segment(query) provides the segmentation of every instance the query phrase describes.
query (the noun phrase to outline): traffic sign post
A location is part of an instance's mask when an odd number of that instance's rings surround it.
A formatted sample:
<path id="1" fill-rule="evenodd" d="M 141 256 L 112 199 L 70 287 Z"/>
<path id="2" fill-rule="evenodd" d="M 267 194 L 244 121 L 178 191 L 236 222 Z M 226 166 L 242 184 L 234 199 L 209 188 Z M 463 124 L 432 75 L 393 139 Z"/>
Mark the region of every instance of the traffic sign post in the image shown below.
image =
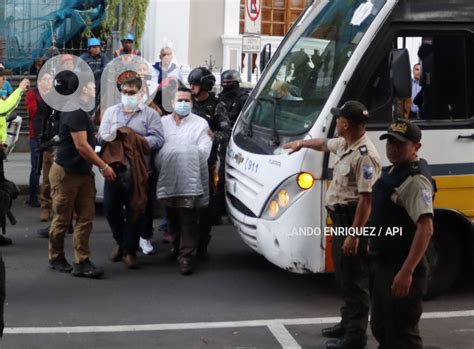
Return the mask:
<path id="1" fill-rule="evenodd" d="M 242 52 L 248 55 L 247 70 L 247 76 L 248 82 L 251 82 L 252 72 L 252 57 L 254 53 L 260 53 L 261 40 L 260 36 L 261 30 L 262 6 L 262 0 L 245 0 L 245 33 L 242 39 Z"/>

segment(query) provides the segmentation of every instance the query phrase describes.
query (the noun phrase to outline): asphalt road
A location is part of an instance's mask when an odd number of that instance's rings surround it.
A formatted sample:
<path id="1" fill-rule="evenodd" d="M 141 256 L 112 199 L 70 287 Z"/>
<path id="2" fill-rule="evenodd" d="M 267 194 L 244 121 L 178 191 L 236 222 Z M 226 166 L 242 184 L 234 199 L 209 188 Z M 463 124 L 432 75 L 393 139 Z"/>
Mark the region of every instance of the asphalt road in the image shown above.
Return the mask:
<path id="1" fill-rule="evenodd" d="M 7 269 L 6 329 L 0 347 L 5 349 L 38 348 L 248 348 L 279 348 L 283 347 L 324 348 L 325 339 L 320 336 L 320 329 L 337 321 L 339 300 L 331 275 L 298 275 L 287 272 L 272 265 L 245 245 L 230 226 L 215 227 L 210 251 L 211 257 L 208 262 L 200 264 L 195 275 L 184 277 L 178 273 L 177 265 L 166 258 L 168 245 L 159 243 L 157 255 L 138 257 L 142 268 L 128 271 L 123 264 L 107 261 L 114 243 L 104 217 L 97 216 L 91 241 L 92 261 L 106 270 L 104 280 L 92 280 L 72 277 L 49 269 L 47 261 L 47 240 L 36 237 L 35 229 L 46 225 L 38 220 L 39 210 L 23 206 L 24 198 L 18 198 L 14 210 L 19 222 L 17 226 L 8 228 L 8 234 L 14 241 L 14 245 L 1 248 Z M 474 348 L 474 279 L 460 283 L 448 294 L 424 304 L 425 313 L 421 325 L 426 348 Z M 71 235 L 66 240 L 67 258 L 72 261 Z M 369 348 L 377 348 L 374 339 L 370 336 Z"/>

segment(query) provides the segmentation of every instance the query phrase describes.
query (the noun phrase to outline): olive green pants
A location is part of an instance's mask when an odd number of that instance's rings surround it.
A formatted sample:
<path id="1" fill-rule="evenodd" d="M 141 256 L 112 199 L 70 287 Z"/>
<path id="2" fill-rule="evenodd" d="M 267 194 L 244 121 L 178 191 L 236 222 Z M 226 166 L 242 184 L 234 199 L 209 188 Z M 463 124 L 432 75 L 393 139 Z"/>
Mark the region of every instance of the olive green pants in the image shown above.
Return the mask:
<path id="1" fill-rule="evenodd" d="M 365 343 L 367 339 L 366 332 L 368 324 L 368 319 L 370 303 L 369 288 L 369 272 L 368 259 L 363 250 L 364 243 L 359 245 L 359 252 L 357 256 L 345 256 L 342 252 L 342 247 L 346 236 L 334 236 L 332 244 L 333 259 L 334 261 L 336 279 L 342 291 L 343 301 L 343 305 L 340 309 L 341 317 L 341 324 L 345 330 L 345 338 L 349 341 L 358 343 L 363 342 Z"/>
<path id="2" fill-rule="evenodd" d="M 420 336 L 418 324 L 422 313 L 422 298 L 425 290 L 426 278 L 424 271 L 414 273 L 408 296 L 403 298 L 399 298 L 393 297 L 391 288 L 395 276 L 398 272 L 400 268 L 400 264 L 374 263 L 373 286 L 371 304 L 371 326 L 372 332 L 379 344 L 379 349 L 416 349 L 424 347 Z"/>

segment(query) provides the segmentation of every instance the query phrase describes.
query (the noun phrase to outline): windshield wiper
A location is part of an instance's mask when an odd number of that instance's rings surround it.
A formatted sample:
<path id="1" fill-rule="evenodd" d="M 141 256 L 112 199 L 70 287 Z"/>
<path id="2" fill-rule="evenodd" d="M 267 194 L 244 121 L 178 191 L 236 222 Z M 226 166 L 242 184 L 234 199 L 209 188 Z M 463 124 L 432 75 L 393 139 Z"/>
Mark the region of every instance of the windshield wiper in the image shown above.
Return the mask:
<path id="1" fill-rule="evenodd" d="M 279 133 L 278 133 L 276 125 L 276 117 L 277 107 L 279 107 L 279 103 L 281 99 L 276 97 L 266 96 L 267 97 L 262 97 L 258 99 L 265 101 L 269 101 L 273 106 L 272 112 L 273 116 L 272 123 L 272 132 L 271 141 L 273 146 L 279 146 L 281 142 L 280 141 Z"/>
<path id="2" fill-rule="evenodd" d="M 272 134 L 271 139 L 272 145 L 276 146 L 280 146 L 280 141 L 279 134 L 276 127 L 276 116 L 277 108 L 279 105 L 280 98 L 271 97 L 270 95 L 265 97 L 260 97 L 256 98 L 254 97 L 250 97 L 259 105 L 255 108 L 261 108 L 261 101 L 266 101 L 271 103 L 273 107 L 272 110 L 273 115 L 272 126 Z M 257 111 L 256 109 L 250 116 L 248 120 L 247 137 L 253 137 L 253 118 Z"/>
<path id="3" fill-rule="evenodd" d="M 253 137 L 253 115 L 256 113 L 252 113 L 249 117 L 248 121 L 247 132 L 247 136 L 251 138 Z M 252 100 L 257 102 L 257 107 L 261 107 L 260 102 L 259 100 L 254 97 L 250 95 L 248 98 L 249 98 Z"/>

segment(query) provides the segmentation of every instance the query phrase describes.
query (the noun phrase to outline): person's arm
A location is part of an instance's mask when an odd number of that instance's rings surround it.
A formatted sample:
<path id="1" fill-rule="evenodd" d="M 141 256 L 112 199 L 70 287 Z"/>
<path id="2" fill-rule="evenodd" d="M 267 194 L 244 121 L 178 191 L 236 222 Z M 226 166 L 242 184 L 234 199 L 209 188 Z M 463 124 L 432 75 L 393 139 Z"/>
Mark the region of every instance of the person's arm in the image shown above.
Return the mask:
<path id="1" fill-rule="evenodd" d="M 361 228 L 365 226 L 369 218 L 371 210 L 371 193 L 360 193 L 359 196 L 354 219 L 351 227 L 357 228 Z M 358 251 L 359 242 L 359 238 L 355 236 L 347 236 L 344 241 L 342 248 L 343 254 L 347 256 L 353 256 L 357 255 Z"/>
<path id="2" fill-rule="evenodd" d="M 114 107 L 110 107 L 106 109 L 106 110 L 101 121 L 98 133 L 99 142 L 106 141 L 110 142 L 116 139 L 116 135 L 117 129 L 116 124 L 117 126 L 117 120 L 113 120 L 116 113 L 112 112 Z"/>
<path id="3" fill-rule="evenodd" d="M 177 79 L 183 83 L 184 83 L 182 72 L 180 68 L 178 66 L 177 71 Z"/>
<path id="4" fill-rule="evenodd" d="M 102 73 L 109 62 L 109 61 L 108 57 L 104 54 L 102 52 L 101 56 L 102 54 L 102 61 L 101 68 L 99 70 L 100 73 Z"/>
<path id="5" fill-rule="evenodd" d="M 77 132 L 70 132 L 76 149 L 81 156 L 83 158 L 87 161 L 98 167 L 100 172 L 106 180 L 113 181 L 117 178 L 112 168 L 98 156 L 88 142 L 87 137 L 87 131 L 79 131 Z"/>
<path id="6" fill-rule="evenodd" d="M 415 269 L 423 257 L 433 233 L 433 205 L 432 203 L 433 189 L 431 184 L 427 178 L 421 175 L 417 175 L 408 178 L 392 195 L 391 199 L 400 206 L 404 207 L 412 220 L 416 225 L 416 231 L 408 255 L 399 271 L 396 275 L 392 284 L 392 294 L 397 297 L 405 297 L 408 295 L 412 281 L 412 275 Z"/>
<path id="7" fill-rule="evenodd" d="M 149 127 L 146 134 L 145 138 L 149 144 L 150 150 L 160 149 L 164 143 L 164 132 L 162 123 L 160 115 L 154 110 L 150 118 Z"/>
<path id="8" fill-rule="evenodd" d="M 21 88 L 17 88 L 6 100 L 1 100 L 0 103 L 0 116 L 6 116 L 16 109 L 18 105 L 21 100 L 23 94 L 23 90 Z"/>
<path id="9" fill-rule="evenodd" d="M 311 139 L 309 140 L 300 140 L 291 142 L 284 145 L 283 144 L 283 149 L 292 149 L 289 153 L 289 155 L 293 153 L 298 151 L 303 148 L 307 148 L 312 149 L 318 151 L 328 152 L 332 151 L 328 148 L 328 139 Z"/>
<path id="10" fill-rule="evenodd" d="M 205 156 L 205 158 L 209 158 L 211 152 L 212 146 L 212 141 L 208 134 L 208 128 L 203 128 L 198 138 L 198 144 L 197 144 L 200 150 Z"/>
<path id="11" fill-rule="evenodd" d="M 354 219 L 352 225 L 355 228 L 362 228 L 367 224 L 371 211 L 371 197 L 372 187 L 379 177 L 380 173 L 380 163 L 378 159 L 370 157 L 368 154 L 363 156 L 358 157 L 357 161 L 352 165 L 357 185 L 357 189 L 359 196 Z M 342 249 L 345 256 L 353 256 L 358 253 L 359 237 L 347 236 L 343 244 Z"/>
<path id="12" fill-rule="evenodd" d="M 408 295 L 411 285 L 413 272 L 424 256 L 430 240 L 433 234 L 433 219 L 431 214 L 424 214 L 419 219 L 416 225 L 416 232 L 411 245 L 409 253 L 399 272 L 396 275 L 392 284 L 392 294 L 396 297 L 405 297 Z"/>

